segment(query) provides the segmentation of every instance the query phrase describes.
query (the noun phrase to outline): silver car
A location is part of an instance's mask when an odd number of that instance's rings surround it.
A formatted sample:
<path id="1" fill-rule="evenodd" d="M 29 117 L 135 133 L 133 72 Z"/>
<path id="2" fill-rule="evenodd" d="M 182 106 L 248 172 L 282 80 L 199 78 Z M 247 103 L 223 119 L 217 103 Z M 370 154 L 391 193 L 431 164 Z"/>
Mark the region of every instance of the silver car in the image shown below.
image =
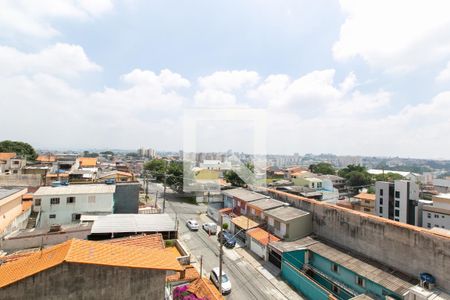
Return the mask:
<path id="1" fill-rule="evenodd" d="M 217 233 L 217 226 L 216 224 L 211 222 L 212 223 L 204 223 L 202 226 L 203 229 L 208 233 L 212 235 L 216 235 Z"/>
<path id="2" fill-rule="evenodd" d="M 198 231 L 199 227 L 199 225 L 197 221 L 193 219 L 191 219 L 186 222 L 186 226 L 192 231 Z"/>

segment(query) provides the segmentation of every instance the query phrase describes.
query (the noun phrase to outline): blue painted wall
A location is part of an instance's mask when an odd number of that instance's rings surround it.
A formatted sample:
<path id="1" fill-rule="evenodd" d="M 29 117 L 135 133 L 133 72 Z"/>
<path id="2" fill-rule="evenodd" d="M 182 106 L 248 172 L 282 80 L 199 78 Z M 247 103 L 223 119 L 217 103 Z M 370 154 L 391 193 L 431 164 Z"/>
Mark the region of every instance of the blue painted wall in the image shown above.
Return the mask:
<path id="1" fill-rule="evenodd" d="M 326 275 L 338 282 L 339 282 L 360 294 L 369 293 L 380 299 L 385 299 L 385 296 L 388 295 L 397 299 L 401 299 L 401 296 L 394 293 L 371 281 L 364 277 L 364 287 L 359 286 L 357 283 L 357 279 L 358 275 L 354 272 L 339 265 L 338 266 L 338 272 L 334 272 L 332 269 L 333 262 L 320 255 L 313 252 L 309 257 L 309 264 Z M 300 270 L 305 262 L 305 255 L 307 254 L 307 250 L 297 250 L 283 253 L 282 260 L 284 262 L 282 265 L 282 277 L 299 290 L 303 294 L 307 296 L 310 293 L 317 293 L 317 291 L 309 291 L 308 289 L 316 290 L 317 288 L 315 283 L 309 280 L 306 276 L 295 270 L 290 270 L 293 268 Z M 341 289 L 337 295 L 332 292 L 332 284 L 325 278 L 316 273 L 312 277 L 315 281 L 339 298 L 345 300 L 353 297 L 349 293 Z M 306 285 L 305 280 L 312 282 Z M 283 267 L 286 270 L 283 272 Z"/>

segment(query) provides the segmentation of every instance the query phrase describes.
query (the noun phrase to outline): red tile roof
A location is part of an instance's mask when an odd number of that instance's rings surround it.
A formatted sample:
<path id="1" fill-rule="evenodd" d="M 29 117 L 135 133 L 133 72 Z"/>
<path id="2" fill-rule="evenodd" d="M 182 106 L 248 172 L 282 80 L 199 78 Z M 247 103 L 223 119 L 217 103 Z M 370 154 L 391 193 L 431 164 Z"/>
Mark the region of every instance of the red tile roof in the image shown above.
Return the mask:
<path id="1" fill-rule="evenodd" d="M 211 281 L 206 278 L 203 277 L 198 279 L 189 285 L 188 291 L 196 295 L 196 297 L 203 299 L 214 300 L 220 300 L 224 299 L 223 297 Z"/>
<path id="2" fill-rule="evenodd" d="M 247 232 L 252 238 L 256 240 L 263 245 L 267 245 L 270 242 L 276 242 L 281 240 L 279 238 L 260 228 L 255 228 L 247 231 Z"/>
<path id="3" fill-rule="evenodd" d="M 127 246 L 73 239 L 63 243 L 34 253 L 30 255 L 2 265 L 0 265 L 0 288 L 4 287 L 18 281 L 65 262 L 68 263 L 78 263 L 109 266 L 148 269 L 170 270 L 179 271 L 183 270 L 176 257 L 163 249 L 152 249 L 143 247 Z"/>
<path id="4" fill-rule="evenodd" d="M 199 278 L 200 276 L 199 272 L 191 265 L 189 265 L 185 267 L 184 273 L 184 277 L 182 277 L 182 275 L 183 271 L 177 272 L 174 274 L 170 275 L 166 277 L 166 282 L 175 282 L 180 281 L 191 282 Z"/>
<path id="5" fill-rule="evenodd" d="M 164 241 L 161 234 L 153 234 L 147 235 L 139 235 L 127 237 L 108 240 L 102 241 L 101 242 L 118 245 L 129 246 L 135 246 L 148 248 L 155 249 L 164 249 L 165 247 Z"/>
<path id="6" fill-rule="evenodd" d="M 0 152 L 0 160 L 7 160 L 13 158 L 17 157 L 16 156 L 16 153 L 12 152 Z"/>

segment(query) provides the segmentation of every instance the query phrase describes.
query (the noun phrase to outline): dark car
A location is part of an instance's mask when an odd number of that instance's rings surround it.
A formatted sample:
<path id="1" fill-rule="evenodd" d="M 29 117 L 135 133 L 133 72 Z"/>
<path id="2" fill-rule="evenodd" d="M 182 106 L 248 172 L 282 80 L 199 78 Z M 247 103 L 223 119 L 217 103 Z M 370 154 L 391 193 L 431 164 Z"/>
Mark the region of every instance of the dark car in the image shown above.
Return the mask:
<path id="1" fill-rule="evenodd" d="M 223 230 L 219 232 L 218 237 L 218 241 L 224 244 L 224 246 L 228 248 L 231 248 L 235 247 L 236 243 L 236 240 L 234 236 L 229 232 L 225 230 Z"/>

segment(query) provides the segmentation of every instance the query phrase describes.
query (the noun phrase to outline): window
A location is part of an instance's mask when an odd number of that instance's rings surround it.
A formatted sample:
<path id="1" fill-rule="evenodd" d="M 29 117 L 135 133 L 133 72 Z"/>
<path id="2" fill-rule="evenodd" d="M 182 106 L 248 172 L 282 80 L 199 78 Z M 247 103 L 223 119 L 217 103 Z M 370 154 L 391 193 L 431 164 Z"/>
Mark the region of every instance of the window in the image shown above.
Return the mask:
<path id="1" fill-rule="evenodd" d="M 370 204 L 370 201 L 369 200 L 365 200 L 365 204 Z"/>
<path id="2" fill-rule="evenodd" d="M 75 203 L 75 197 L 68 197 L 66 198 L 67 204 L 71 204 Z"/>
<path id="3" fill-rule="evenodd" d="M 337 285 L 332 285 L 332 289 L 333 293 L 338 294 L 339 294 L 339 287 L 335 286 Z"/>
<path id="4" fill-rule="evenodd" d="M 35 201 L 35 206 L 40 206 L 41 204 L 41 199 L 40 198 L 36 198 Z"/>
<path id="5" fill-rule="evenodd" d="M 431 228 L 431 223 L 427 223 L 427 228 Z"/>
<path id="6" fill-rule="evenodd" d="M 49 218 L 52 219 L 56 218 L 56 214 L 51 214 L 50 213 Z"/>
<path id="7" fill-rule="evenodd" d="M 337 273 L 339 268 L 337 264 L 335 263 L 333 263 L 332 266 L 332 271 L 336 273 Z"/>
<path id="8" fill-rule="evenodd" d="M 80 220 L 81 216 L 81 214 L 74 213 L 73 215 L 72 213 L 72 221 L 76 221 Z"/>
<path id="9" fill-rule="evenodd" d="M 443 214 L 441 217 L 444 218 L 445 218 Z"/>
<path id="10" fill-rule="evenodd" d="M 399 208 L 400 206 L 400 202 L 396 200 L 395 203 L 395 207 Z"/>
<path id="11" fill-rule="evenodd" d="M 427 216 L 429 218 L 431 218 L 431 213 L 428 213 Z"/>
<path id="12" fill-rule="evenodd" d="M 370 209 L 368 208 L 364 208 L 365 213 L 366 212 L 370 212 Z"/>
<path id="13" fill-rule="evenodd" d="M 276 220 L 274 220 L 274 227 L 278 230 L 280 230 L 280 222 Z"/>
<path id="14" fill-rule="evenodd" d="M 383 189 L 380 189 L 380 196 L 383 196 Z"/>
<path id="15" fill-rule="evenodd" d="M 379 213 L 382 214 L 383 214 L 383 207 L 380 207 L 379 209 Z"/>
<path id="16" fill-rule="evenodd" d="M 395 191 L 395 198 L 400 198 L 400 191 Z"/>
<path id="17" fill-rule="evenodd" d="M 356 282 L 359 286 L 364 287 L 364 278 L 363 278 L 359 276 L 357 276 L 357 278 Z"/>
<path id="18" fill-rule="evenodd" d="M 95 196 L 88 196 L 88 203 L 95 203 L 96 201 Z"/>
<path id="19" fill-rule="evenodd" d="M 381 206 L 382 204 L 383 206 L 383 198 L 380 198 L 379 202 Z"/>
<path id="20" fill-rule="evenodd" d="M 437 214 L 434 215 L 435 218 L 439 218 L 439 215 Z"/>
<path id="21" fill-rule="evenodd" d="M 60 202 L 60 198 L 51 198 L 50 200 L 50 204 L 55 205 L 55 204 L 59 204 Z"/>
<path id="22" fill-rule="evenodd" d="M 400 211 L 396 209 L 395 212 L 395 216 L 398 217 L 399 217 L 399 213 Z"/>

